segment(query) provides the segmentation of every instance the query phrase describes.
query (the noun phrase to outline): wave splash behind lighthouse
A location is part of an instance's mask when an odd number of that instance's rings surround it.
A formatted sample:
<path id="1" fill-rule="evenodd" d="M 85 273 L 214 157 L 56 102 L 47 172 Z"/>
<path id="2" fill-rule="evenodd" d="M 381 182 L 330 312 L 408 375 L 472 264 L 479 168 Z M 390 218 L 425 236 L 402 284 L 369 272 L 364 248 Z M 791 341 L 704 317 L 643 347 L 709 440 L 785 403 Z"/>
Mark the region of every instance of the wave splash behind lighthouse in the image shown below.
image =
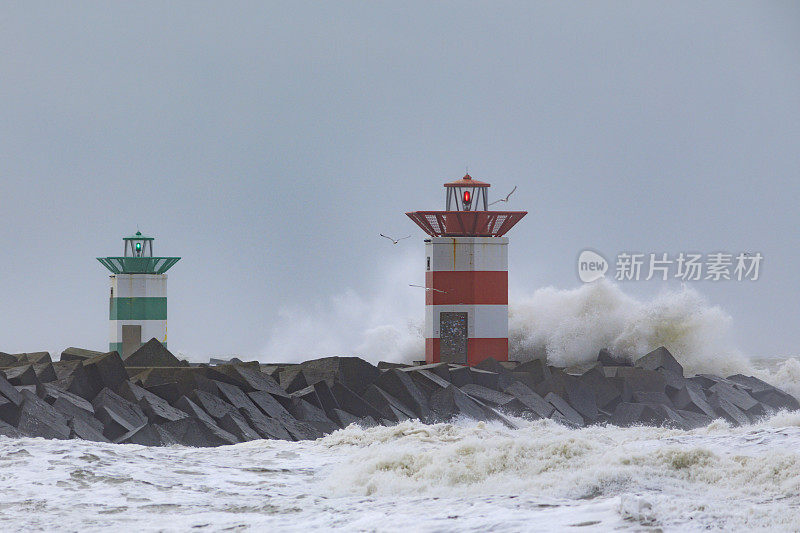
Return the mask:
<path id="1" fill-rule="evenodd" d="M 528 213 L 524 211 L 488 211 L 488 190 L 491 184 L 476 180 L 468 174 L 461 179 L 444 184 L 446 192 L 446 211 L 418 211 L 406 213 L 431 238 L 425 239 L 426 259 L 426 301 L 425 338 L 427 363 L 447 362 L 474 365 L 490 357 L 500 361 L 508 361 L 508 240 L 504 235 Z"/>
<path id="2" fill-rule="evenodd" d="M 103 257 L 96 259 L 112 273 L 110 277 L 110 293 L 109 316 L 110 324 L 109 351 L 117 351 L 123 359 L 135 351 L 145 342 L 153 338 L 167 346 L 167 271 L 179 261 L 181 257 L 153 257 L 153 237 L 146 236 L 138 231 L 134 235 L 124 238 L 124 253 L 122 257 Z"/>

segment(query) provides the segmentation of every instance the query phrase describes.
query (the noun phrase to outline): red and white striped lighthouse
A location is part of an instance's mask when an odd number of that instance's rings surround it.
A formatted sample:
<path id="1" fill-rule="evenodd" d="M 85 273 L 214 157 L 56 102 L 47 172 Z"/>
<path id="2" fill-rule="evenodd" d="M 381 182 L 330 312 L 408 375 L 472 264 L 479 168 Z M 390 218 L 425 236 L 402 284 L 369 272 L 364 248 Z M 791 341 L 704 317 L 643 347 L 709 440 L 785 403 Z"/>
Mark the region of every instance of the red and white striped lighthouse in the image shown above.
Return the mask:
<path id="1" fill-rule="evenodd" d="M 475 180 L 468 174 L 461 179 L 444 184 L 446 191 L 446 211 L 418 211 L 405 213 L 431 237 L 425 240 L 426 250 L 426 311 L 425 330 L 427 363 L 446 362 L 474 365 L 489 357 L 502 361 L 508 360 L 508 239 L 503 236 L 528 212 L 520 211 L 489 211 L 487 191 L 491 184 Z"/>

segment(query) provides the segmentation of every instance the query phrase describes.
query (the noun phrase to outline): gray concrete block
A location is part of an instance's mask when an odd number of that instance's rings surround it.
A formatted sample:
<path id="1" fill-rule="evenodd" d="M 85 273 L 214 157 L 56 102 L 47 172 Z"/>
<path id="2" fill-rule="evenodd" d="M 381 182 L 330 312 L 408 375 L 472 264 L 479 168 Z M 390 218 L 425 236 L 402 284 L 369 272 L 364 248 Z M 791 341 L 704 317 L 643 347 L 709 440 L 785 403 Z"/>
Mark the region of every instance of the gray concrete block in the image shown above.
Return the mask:
<path id="1" fill-rule="evenodd" d="M 5 369 L 3 373 L 6 379 L 14 386 L 35 385 L 40 384 L 32 365 L 28 364 Z"/>
<path id="2" fill-rule="evenodd" d="M 568 423 L 570 425 L 577 427 L 583 427 L 585 423 L 583 417 L 567 403 L 567 401 L 550 391 L 544 398 L 544 400 L 551 404 Z"/>
<path id="3" fill-rule="evenodd" d="M 184 412 L 191 418 L 196 418 L 216 426 L 216 422 L 207 412 L 194 402 L 185 396 L 181 396 L 174 406 Z"/>
<path id="4" fill-rule="evenodd" d="M 469 367 L 471 378 L 473 383 L 479 385 L 495 390 L 499 390 L 499 374 L 497 373 L 483 370 L 473 367 Z"/>
<path id="5" fill-rule="evenodd" d="M 236 436 L 241 442 L 261 439 L 261 436 L 249 425 L 241 414 L 237 411 L 234 410 L 229 412 L 219 419 L 218 424 L 221 428 Z"/>
<path id="6" fill-rule="evenodd" d="M 363 398 L 366 401 L 381 413 L 382 418 L 390 420 L 394 422 L 398 422 L 414 418 L 417 416 L 411 408 L 402 404 L 401 402 L 389 394 L 373 384 L 365 392 Z"/>
<path id="7" fill-rule="evenodd" d="M 449 369 L 450 378 L 450 382 L 457 387 L 460 387 L 467 384 L 473 383 L 472 376 L 471 372 L 469 367 L 465 366 L 455 366 L 451 365 Z"/>
<path id="8" fill-rule="evenodd" d="M 661 346 L 635 361 L 634 366 L 648 370 L 654 371 L 662 368 L 680 376 L 684 375 L 683 367 L 665 347 Z"/>
<path id="9" fill-rule="evenodd" d="M 475 384 L 468 384 L 460 388 L 461 391 L 467 394 L 471 397 L 479 400 L 485 403 L 496 406 L 501 406 L 511 401 L 514 397 L 511 395 L 491 389 Z"/>
<path id="10" fill-rule="evenodd" d="M 124 366 L 129 367 L 177 367 L 181 366 L 180 360 L 176 357 L 160 342 L 156 338 L 152 338 L 124 359 Z"/>
<path id="11" fill-rule="evenodd" d="M 107 388 L 113 391 L 117 389 L 121 383 L 128 380 L 128 374 L 122 361 L 117 352 L 110 352 L 86 360 L 83 364 L 93 388 L 98 392 L 104 388 Z"/>
<path id="12" fill-rule="evenodd" d="M 104 352 L 93 351 L 74 347 L 66 348 L 61 354 L 60 359 L 62 361 L 83 361 L 102 355 Z"/>
<path id="13" fill-rule="evenodd" d="M 385 391 L 413 410 L 417 418 L 426 419 L 432 415 L 428 405 L 428 400 L 411 378 L 405 373 L 396 369 L 390 369 L 382 373 L 375 384 L 381 389 Z"/>
<path id="14" fill-rule="evenodd" d="M 12 384 L 0 373 L 0 394 L 7 399 L 17 406 L 21 405 L 23 399 L 22 396 Z"/>
<path id="15" fill-rule="evenodd" d="M 68 425 L 70 432 L 70 438 L 76 438 L 89 441 L 100 442 L 110 442 L 102 433 L 102 424 L 99 428 L 95 425 L 89 422 L 86 418 L 79 416 L 75 416 L 69 420 Z"/>
<path id="16" fill-rule="evenodd" d="M 717 417 L 716 411 L 709 403 L 701 388 L 685 385 L 677 394 L 673 396 L 673 402 L 677 409 L 703 414 L 713 419 Z"/>
<path id="17" fill-rule="evenodd" d="M 527 410 L 541 418 L 549 418 L 555 409 L 553 405 L 546 401 L 539 395 L 535 392 L 521 383 L 516 382 L 505 389 L 505 393 L 511 395 L 523 405 Z"/>
<path id="18" fill-rule="evenodd" d="M 714 417 L 692 411 L 680 410 L 675 410 L 686 422 L 689 429 L 695 429 L 707 426 L 714 420 L 715 416 Z"/>
<path id="19" fill-rule="evenodd" d="M 675 406 L 670 398 L 665 393 L 659 392 L 635 391 L 633 394 L 634 401 L 637 403 L 646 403 L 664 405 L 674 410 Z"/>
<path id="20" fill-rule="evenodd" d="M 16 428 L 23 434 L 34 437 L 42 437 L 50 439 L 69 439 L 70 431 L 65 418 L 49 404 L 34 394 L 28 391 L 22 391 L 23 401 L 19 409 L 19 414 L 15 424 Z"/>
<path id="21" fill-rule="evenodd" d="M 717 415 L 725 419 L 735 425 L 746 425 L 750 423 L 750 421 L 745 413 L 742 411 L 735 405 L 729 401 L 727 397 L 717 392 L 713 392 L 709 398 L 709 403 L 714 409 Z"/>
<path id="22" fill-rule="evenodd" d="M 360 418 L 371 417 L 376 420 L 382 418 L 381 412 L 376 409 L 360 396 L 340 382 L 336 379 L 331 390 L 340 408 Z"/>
<path id="23" fill-rule="evenodd" d="M 613 410 L 622 399 L 620 390 L 604 375 L 602 369 L 594 368 L 580 376 L 579 380 L 593 392 L 598 409 L 608 409 Z"/>
<path id="24" fill-rule="evenodd" d="M 476 402 L 466 394 L 453 385 L 438 390 L 431 395 L 430 402 L 430 406 L 435 420 L 442 421 L 449 421 L 456 417 L 462 416 L 479 421 L 490 419 L 487 412 Z"/>

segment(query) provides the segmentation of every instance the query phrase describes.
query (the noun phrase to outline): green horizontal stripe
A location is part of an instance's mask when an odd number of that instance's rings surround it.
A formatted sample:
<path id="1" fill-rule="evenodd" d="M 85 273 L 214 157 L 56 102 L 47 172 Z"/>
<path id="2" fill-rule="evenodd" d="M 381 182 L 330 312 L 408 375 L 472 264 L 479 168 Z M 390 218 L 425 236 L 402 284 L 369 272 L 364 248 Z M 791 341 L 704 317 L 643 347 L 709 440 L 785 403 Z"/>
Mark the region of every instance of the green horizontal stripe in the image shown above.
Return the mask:
<path id="1" fill-rule="evenodd" d="M 167 297 L 142 297 L 140 298 L 110 298 L 110 320 L 167 320 Z"/>

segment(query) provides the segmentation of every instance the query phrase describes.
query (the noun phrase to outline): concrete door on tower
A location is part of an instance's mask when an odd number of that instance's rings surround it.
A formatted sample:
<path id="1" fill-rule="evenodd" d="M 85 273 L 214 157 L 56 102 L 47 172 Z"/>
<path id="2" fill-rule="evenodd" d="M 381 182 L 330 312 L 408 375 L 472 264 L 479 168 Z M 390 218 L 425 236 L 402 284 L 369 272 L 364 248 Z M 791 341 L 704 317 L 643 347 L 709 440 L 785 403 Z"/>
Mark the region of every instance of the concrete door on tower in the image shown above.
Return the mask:
<path id="1" fill-rule="evenodd" d="M 440 362 L 450 363 L 467 364 L 467 345 L 468 341 L 467 312 L 440 312 Z"/>
<path id="2" fill-rule="evenodd" d="M 142 326 L 140 325 L 122 325 L 122 354 L 120 354 L 123 359 L 130 355 L 141 346 Z"/>

